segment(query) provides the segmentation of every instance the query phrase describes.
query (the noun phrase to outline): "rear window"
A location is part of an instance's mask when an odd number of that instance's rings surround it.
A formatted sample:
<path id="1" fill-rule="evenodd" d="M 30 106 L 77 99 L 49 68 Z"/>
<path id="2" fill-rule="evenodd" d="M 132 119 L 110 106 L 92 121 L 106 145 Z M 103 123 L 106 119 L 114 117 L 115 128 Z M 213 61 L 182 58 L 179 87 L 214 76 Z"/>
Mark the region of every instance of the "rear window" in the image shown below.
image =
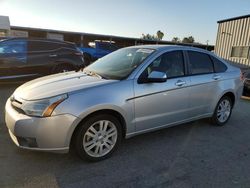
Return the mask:
<path id="1" fill-rule="evenodd" d="M 216 58 L 212 56 L 210 56 L 214 64 L 214 66 L 215 72 L 219 73 L 220 72 L 225 72 L 227 70 L 227 66 L 222 62 Z"/>
<path id="2" fill-rule="evenodd" d="M 213 63 L 208 55 L 204 53 L 192 51 L 188 51 L 189 61 L 189 66 L 190 74 L 194 75 L 199 74 L 205 74 L 212 73 L 214 72 L 213 67 Z"/>

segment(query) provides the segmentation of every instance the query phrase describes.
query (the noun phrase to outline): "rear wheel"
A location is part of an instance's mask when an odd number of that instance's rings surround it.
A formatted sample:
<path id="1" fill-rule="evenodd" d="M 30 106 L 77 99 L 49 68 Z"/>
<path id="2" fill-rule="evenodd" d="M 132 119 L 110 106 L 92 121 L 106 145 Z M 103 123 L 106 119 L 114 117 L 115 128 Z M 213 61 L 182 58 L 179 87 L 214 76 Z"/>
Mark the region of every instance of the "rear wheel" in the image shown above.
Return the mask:
<path id="1" fill-rule="evenodd" d="M 99 161 L 104 159 L 110 156 L 117 148 L 121 141 L 121 125 L 119 121 L 114 117 L 110 115 L 105 115 L 100 115 L 94 116 L 84 122 L 76 134 L 75 141 L 75 148 L 77 153 L 81 158 L 86 159 L 92 161 Z"/>
<path id="2" fill-rule="evenodd" d="M 231 115 L 232 109 L 232 100 L 227 96 L 225 96 L 221 98 L 217 105 L 212 118 L 211 117 L 213 125 L 221 126 L 225 125 L 229 119 Z"/>

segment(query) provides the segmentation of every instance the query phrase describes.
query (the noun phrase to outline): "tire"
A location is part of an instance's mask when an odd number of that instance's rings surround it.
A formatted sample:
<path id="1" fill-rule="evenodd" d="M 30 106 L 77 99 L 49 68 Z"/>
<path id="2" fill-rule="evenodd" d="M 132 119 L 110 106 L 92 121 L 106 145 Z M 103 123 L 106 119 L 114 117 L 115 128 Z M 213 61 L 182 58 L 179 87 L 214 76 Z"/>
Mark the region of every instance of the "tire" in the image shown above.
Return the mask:
<path id="1" fill-rule="evenodd" d="M 54 68 L 53 72 L 54 74 L 59 73 L 68 72 L 74 70 L 74 67 L 70 65 L 64 64 L 59 64 Z"/>
<path id="2" fill-rule="evenodd" d="M 74 147 L 78 155 L 83 159 L 90 161 L 99 161 L 110 157 L 113 152 L 117 149 L 121 142 L 122 134 L 121 125 L 119 121 L 115 117 L 111 115 L 100 114 L 90 118 L 85 121 L 77 131 L 75 135 L 74 142 Z"/>
<path id="3" fill-rule="evenodd" d="M 216 107 L 213 115 L 211 119 L 213 125 L 220 126 L 222 126 L 226 124 L 230 118 L 231 117 L 232 109 L 232 100 L 227 96 L 223 96 L 218 103 Z"/>

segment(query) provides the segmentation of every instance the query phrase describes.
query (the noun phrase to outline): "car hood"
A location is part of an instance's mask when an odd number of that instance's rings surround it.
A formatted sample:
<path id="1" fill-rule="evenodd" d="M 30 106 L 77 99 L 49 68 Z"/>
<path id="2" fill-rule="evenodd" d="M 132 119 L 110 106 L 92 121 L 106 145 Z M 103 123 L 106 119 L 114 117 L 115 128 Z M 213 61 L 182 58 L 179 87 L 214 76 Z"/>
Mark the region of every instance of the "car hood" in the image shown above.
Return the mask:
<path id="1" fill-rule="evenodd" d="M 102 79 L 98 77 L 93 76 L 89 76 L 80 71 L 81 72 L 76 72 L 72 71 L 72 72 L 63 73 L 42 77 L 28 82 L 22 85 L 16 89 L 14 93 L 14 97 L 17 99 L 30 100 L 34 100 L 46 98 L 66 93 L 68 93 L 79 90 L 92 87 L 109 83 L 118 81 L 116 80 L 108 80 Z"/>

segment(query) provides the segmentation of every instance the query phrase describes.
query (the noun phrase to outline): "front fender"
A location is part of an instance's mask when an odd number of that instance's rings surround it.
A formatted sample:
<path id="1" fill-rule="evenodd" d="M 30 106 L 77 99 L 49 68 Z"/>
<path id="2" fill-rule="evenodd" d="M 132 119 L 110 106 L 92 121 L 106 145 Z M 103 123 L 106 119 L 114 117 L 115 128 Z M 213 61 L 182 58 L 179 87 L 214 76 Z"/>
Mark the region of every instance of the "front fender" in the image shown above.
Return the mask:
<path id="1" fill-rule="evenodd" d="M 70 93 L 68 99 L 62 102 L 55 110 L 52 114 L 64 114 L 66 113 L 71 114 L 82 120 L 92 113 L 102 110 L 112 110 L 120 114 L 124 118 L 126 125 L 126 134 L 130 133 L 135 131 L 134 103 L 134 100 L 126 100 L 134 96 L 132 82 L 131 80 L 125 80 L 123 81 L 118 81 L 80 90 Z M 73 128 L 74 130 L 76 126 L 74 122 Z"/>

